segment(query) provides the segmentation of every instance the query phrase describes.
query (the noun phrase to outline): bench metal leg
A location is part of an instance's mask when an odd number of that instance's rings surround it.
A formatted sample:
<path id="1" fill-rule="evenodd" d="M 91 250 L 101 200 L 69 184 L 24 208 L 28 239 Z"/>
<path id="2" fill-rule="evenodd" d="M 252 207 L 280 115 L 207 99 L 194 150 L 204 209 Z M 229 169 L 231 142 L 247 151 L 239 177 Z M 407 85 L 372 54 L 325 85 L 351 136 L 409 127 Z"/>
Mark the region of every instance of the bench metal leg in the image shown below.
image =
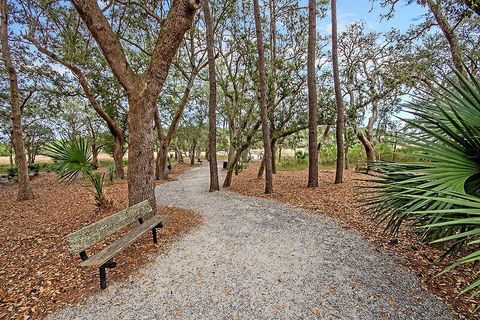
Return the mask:
<path id="1" fill-rule="evenodd" d="M 157 234 L 157 229 L 159 228 L 163 228 L 163 223 L 160 223 L 157 225 L 153 228 L 152 229 L 152 233 L 153 241 L 156 245 L 158 243 Z"/>
<path id="2" fill-rule="evenodd" d="M 99 266 L 100 283 L 100 288 L 103 289 L 101 290 L 106 289 L 107 285 L 106 280 L 106 268 L 103 266 L 101 266 L 100 268 Z"/>
<path id="3" fill-rule="evenodd" d="M 153 242 L 156 244 L 158 243 L 157 236 L 156 228 L 153 228 L 152 231 Z"/>
<path id="4" fill-rule="evenodd" d="M 101 266 L 99 268 L 100 284 L 100 288 L 102 289 L 106 289 L 107 285 L 106 276 L 106 268 L 110 268 L 111 269 L 115 268 L 117 264 L 112 259 Z"/>

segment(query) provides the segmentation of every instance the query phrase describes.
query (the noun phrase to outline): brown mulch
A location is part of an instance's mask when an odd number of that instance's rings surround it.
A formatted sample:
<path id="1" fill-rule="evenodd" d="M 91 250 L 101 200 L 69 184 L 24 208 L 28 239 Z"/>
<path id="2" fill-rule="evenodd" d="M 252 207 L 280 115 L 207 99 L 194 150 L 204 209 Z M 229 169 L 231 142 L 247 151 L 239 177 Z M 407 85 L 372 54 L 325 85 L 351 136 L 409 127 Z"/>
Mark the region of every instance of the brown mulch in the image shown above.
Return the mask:
<path id="1" fill-rule="evenodd" d="M 113 184 L 107 183 L 106 196 L 113 201 L 114 206 L 111 210 L 103 211 L 96 210 L 93 197 L 88 188 L 80 183 L 66 185 L 57 181 L 55 175 L 45 173 L 31 181 L 36 198 L 30 201 L 16 202 L 16 186 L 10 185 L 0 186 L 0 247 L 0 319 L 36 319 L 41 318 L 64 306 L 77 304 L 94 292 L 99 291 L 98 269 L 94 268 L 83 270 L 76 268 L 81 258 L 71 255 L 67 250 L 64 241 L 66 235 L 82 227 L 120 210 L 127 206 L 127 180 L 116 180 Z M 153 244 L 150 233 L 146 234 L 115 258 L 118 267 L 108 271 L 107 279 L 109 283 L 128 279 L 134 281 L 136 275 L 135 270 L 154 260 L 158 254 L 166 252 L 171 243 L 200 224 L 201 216 L 189 210 L 169 207 L 158 207 L 158 213 L 165 215 L 165 228 L 158 231 L 159 241 L 158 245 Z M 171 176 L 173 178 L 190 167 L 181 165 Z"/>
<path id="2" fill-rule="evenodd" d="M 314 189 L 306 188 L 308 177 L 308 171 L 281 171 L 274 175 L 274 195 L 264 195 L 264 181 L 256 179 L 258 163 L 254 163 L 234 178 L 230 190 L 246 195 L 273 199 L 291 204 L 295 206 L 318 212 L 334 218 L 346 229 L 354 229 L 360 232 L 364 238 L 392 253 L 400 263 L 407 267 L 412 273 L 416 275 L 423 287 L 428 289 L 458 313 L 460 318 L 469 319 L 480 319 L 480 314 L 474 310 L 478 301 L 470 299 L 468 294 L 458 295 L 475 277 L 472 265 L 461 266 L 443 275 L 438 275 L 445 267 L 453 263 L 454 259 L 450 258 L 441 259 L 443 253 L 441 249 L 423 242 L 415 235 L 411 226 L 404 226 L 397 235 L 393 236 L 384 232 L 383 226 L 379 226 L 368 216 L 362 214 L 357 201 L 359 190 L 355 188 L 368 184 L 355 179 L 367 179 L 370 177 L 347 169 L 345 173 L 343 184 L 334 184 L 335 170 L 321 170 L 319 174 L 319 188 Z"/>

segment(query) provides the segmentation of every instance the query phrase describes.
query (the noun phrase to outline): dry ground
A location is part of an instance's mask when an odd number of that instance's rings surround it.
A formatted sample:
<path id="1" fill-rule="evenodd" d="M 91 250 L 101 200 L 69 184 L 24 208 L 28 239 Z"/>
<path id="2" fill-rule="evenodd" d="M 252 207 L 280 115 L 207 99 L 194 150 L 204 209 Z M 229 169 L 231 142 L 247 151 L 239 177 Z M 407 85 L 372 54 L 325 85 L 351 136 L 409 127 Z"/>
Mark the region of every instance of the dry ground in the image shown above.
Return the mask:
<path id="1" fill-rule="evenodd" d="M 65 235 L 126 207 L 127 203 L 127 181 L 116 181 L 112 184 L 107 183 L 106 192 L 108 198 L 114 201 L 114 209 L 102 212 L 95 209 L 93 197 L 87 187 L 79 183 L 68 185 L 57 182 L 55 174 L 42 174 L 33 180 L 33 187 L 36 198 L 26 202 L 16 202 L 16 185 L 0 185 L 0 305 L 0 319 L 33 319 L 40 318 L 64 306 L 76 304 L 84 299 L 93 292 L 98 291 L 98 273 L 97 269 L 81 270 L 76 267 L 81 259 L 70 255 L 64 243 Z M 136 275 L 135 270 L 152 260 L 157 254 L 166 252 L 168 246 L 180 236 L 199 225 L 201 221 L 200 216 L 190 210 L 168 207 L 159 207 L 158 212 L 166 216 L 165 227 L 159 234 L 159 246 L 154 246 L 149 233 L 143 236 L 115 259 L 118 264 L 117 268 L 108 272 L 108 282 L 125 280 Z M 188 164 L 175 166 L 172 178 L 188 169 Z"/>
<path id="2" fill-rule="evenodd" d="M 255 179 L 259 163 L 255 163 L 235 177 L 230 190 L 246 195 L 273 199 L 291 204 L 295 206 L 314 211 L 337 219 L 345 229 L 353 228 L 359 231 L 364 237 L 378 246 L 385 249 L 393 255 L 414 274 L 415 274 L 423 286 L 428 289 L 450 306 L 464 318 L 473 319 L 480 319 L 480 314 L 475 312 L 476 301 L 469 299 L 468 295 L 458 295 L 462 290 L 473 278 L 474 271 L 471 266 L 461 267 L 441 276 L 437 275 L 454 260 L 441 258 L 443 251 L 430 245 L 424 243 L 414 235 L 412 227 L 405 226 L 395 237 L 383 232 L 383 227 L 376 225 L 369 217 L 362 214 L 357 202 L 359 190 L 355 190 L 355 188 L 366 184 L 355 179 L 364 179 L 369 177 L 349 170 L 345 172 L 345 183 L 338 185 L 333 183 L 335 174 L 334 170 L 320 170 L 320 187 L 316 189 L 306 188 L 308 172 L 304 171 L 281 171 L 274 175 L 274 195 L 264 195 L 264 181 Z"/>

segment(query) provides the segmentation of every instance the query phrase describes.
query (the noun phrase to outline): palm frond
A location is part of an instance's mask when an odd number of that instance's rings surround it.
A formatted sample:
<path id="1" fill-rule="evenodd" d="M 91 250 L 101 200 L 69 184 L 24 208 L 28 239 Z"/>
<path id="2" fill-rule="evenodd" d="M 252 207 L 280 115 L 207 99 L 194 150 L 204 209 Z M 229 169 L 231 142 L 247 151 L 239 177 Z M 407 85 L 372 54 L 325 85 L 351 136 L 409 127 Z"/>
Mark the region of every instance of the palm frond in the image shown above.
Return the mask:
<path id="1" fill-rule="evenodd" d="M 368 190 L 362 202 L 366 208 L 366 212 L 380 223 L 384 223 L 387 230 L 394 233 L 398 231 L 401 225 L 406 222 L 414 223 L 424 239 L 437 243 L 449 245 L 452 252 L 458 252 L 467 246 L 476 249 L 480 241 L 480 81 L 470 74 L 468 79 L 457 73 L 459 81 L 448 80 L 448 86 L 440 86 L 440 91 L 433 94 L 428 98 L 409 103 L 407 111 L 415 118 L 403 120 L 416 130 L 416 134 L 404 140 L 405 145 L 413 148 L 415 157 L 421 160 L 415 163 L 375 163 L 379 173 L 372 181 L 376 184 Z M 461 264 L 480 260 L 480 251 L 475 251 L 450 266 L 446 271 Z M 475 290 L 473 294 L 480 294 L 480 278 L 464 290 Z"/>

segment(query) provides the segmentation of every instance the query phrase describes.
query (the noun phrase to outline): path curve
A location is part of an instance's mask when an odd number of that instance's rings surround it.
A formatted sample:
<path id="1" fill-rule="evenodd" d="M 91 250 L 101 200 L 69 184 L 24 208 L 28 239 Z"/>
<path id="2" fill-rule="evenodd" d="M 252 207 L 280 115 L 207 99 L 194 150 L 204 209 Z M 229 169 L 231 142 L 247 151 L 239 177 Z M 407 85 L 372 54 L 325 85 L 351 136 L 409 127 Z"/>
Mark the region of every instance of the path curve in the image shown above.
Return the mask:
<path id="1" fill-rule="evenodd" d="M 142 269 L 134 280 L 110 285 L 106 290 L 91 297 L 81 306 L 63 309 L 51 318 L 56 319 L 349 319 L 454 319 L 450 310 L 433 295 L 419 287 L 418 282 L 405 268 L 395 263 L 393 258 L 367 242 L 356 231 L 343 229 L 330 218 L 270 200 L 249 197 L 226 191 L 208 193 L 208 166 L 193 168 L 176 181 L 157 187 L 156 194 L 159 203 L 191 209 L 203 214 L 204 222 L 200 227 L 177 242 L 167 254 L 159 256 L 155 262 Z"/>

